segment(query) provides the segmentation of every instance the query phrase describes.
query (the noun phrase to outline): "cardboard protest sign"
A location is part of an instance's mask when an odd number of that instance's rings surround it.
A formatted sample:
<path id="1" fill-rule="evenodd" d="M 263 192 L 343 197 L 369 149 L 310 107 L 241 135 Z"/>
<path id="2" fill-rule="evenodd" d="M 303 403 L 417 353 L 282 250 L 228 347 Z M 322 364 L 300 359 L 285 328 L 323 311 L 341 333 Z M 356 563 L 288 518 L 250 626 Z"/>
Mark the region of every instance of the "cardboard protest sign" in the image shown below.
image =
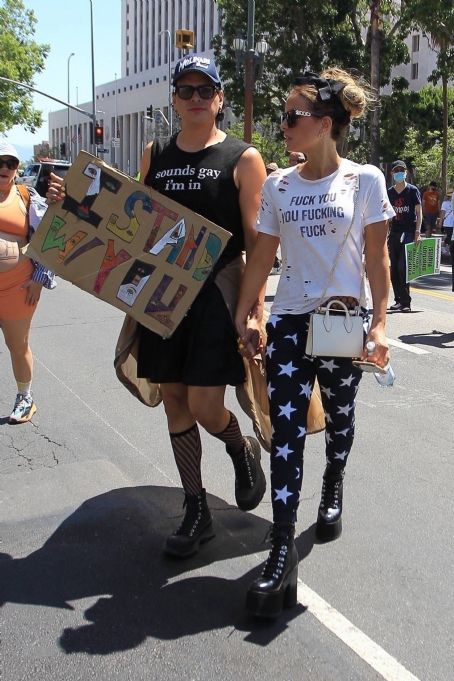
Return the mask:
<path id="1" fill-rule="evenodd" d="M 85 152 L 81 152 L 65 178 L 65 199 L 61 203 L 51 205 L 31 240 L 28 255 L 82 289 L 126 312 L 142 324 L 164 337 L 170 337 L 185 314 L 216 263 L 231 235 L 226 231 L 208 220 L 112 168 L 99 159 Z"/>
<path id="2" fill-rule="evenodd" d="M 422 276 L 426 276 L 440 273 L 441 253 L 441 238 L 424 238 L 417 247 L 413 242 L 405 244 L 406 268 L 406 282 L 408 282 Z"/>

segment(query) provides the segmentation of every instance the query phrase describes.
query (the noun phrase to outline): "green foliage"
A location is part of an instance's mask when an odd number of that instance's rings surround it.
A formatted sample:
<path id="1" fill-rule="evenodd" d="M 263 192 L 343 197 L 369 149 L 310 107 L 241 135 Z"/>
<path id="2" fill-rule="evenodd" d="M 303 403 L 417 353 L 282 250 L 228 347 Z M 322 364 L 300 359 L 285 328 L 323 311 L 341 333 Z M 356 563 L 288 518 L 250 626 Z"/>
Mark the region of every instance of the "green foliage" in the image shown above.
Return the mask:
<path id="1" fill-rule="evenodd" d="M 354 69 L 369 81 L 370 65 L 370 47 L 368 39 L 364 39 L 369 23 L 369 0 L 317 0 L 256 0 L 255 35 L 257 39 L 264 35 L 270 48 L 265 58 L 263 77 L 256 82 L 254 100 L 254 116 L 257 121 L 265 115 L 274 117 L 281 107 L 294 75 L 307 68 L 317 71 L 334 64 L 347 69 Z M 228 98 L 236 115 L 243 111 L 244 99 L 243 69 L 236 69 L 235 54 L 232 47 L 234 38 L 238 35 L 244 36 L 247 19 L 247 2 L 243 0 L 219 0 L 219 5 L 223 13 L 223 35 L 214 39 L 214 46 Z M 394 24 L 392 9 L 397 6 L 393 0 L 383 0 L 381 81 L 384 86 L 389 80 L 392 65 L 408 61 L 408 50 L 403 40 L 408 28 L 408 21 L 400 20 Z"/>
<path id="2" fill-rule="evenodd" d="M 26 9 L 22 0 L 2 0 L 0 7 L 0 43 L 1 47 L 0 76 L 21 82 L 28 85 L 33 86 L 33 79 L 35 75 L 43 70 L 46 57 L 50 46 L 36 43 L 33 39 L 35 31 L 36 19 L 33 11 Z M 21 124 L 28 130 L 33 131 L 42 125 L 42 113 L 34 109 L 31 94 L 22 88 L 0 80 L 0 134 L 4 133 L 14 125 Z"/>
<path id="3" fill-rule="evenodd" d="M 418 92 L 414 92 L 403 88 L 403 84 L 399 82 L 393 83 L 393 94 L 381 97 L 381 128 L 382 156 L 386 162 L 402 156 L 407 145 L 406 132 L 410 126 L 419 136 L 418 146 L 426 150 L 431 150 L 435 140 L 440 142 L 443 119 L 443 107 L 442 90 L 440 86 L 427 85 Z M 450 125 L 454 125 L 454 88 L 448 88 L 448 118 Z"/>
<path id="4" fill-rule="evenodd" d="M 401 155 L 413 164 L 416 172 L 416 181 L 419 186 L 423 186 L 434 180 L 441 183 L 442 146 L 439 142 L 440 132 L 424 132 L 415 128 L 411 127 L 407 131 Z M 452 184 L 454 176 L 454 156 L 452 153 L 448 158 L 447 175 Z M 452 150 L 454 147 L 454 129 L 448 130 L 448 145 Z"/>
<path id="5" fill-rule="evenodd" d="M 279 167 L 286 167 L 288 163 L 284 142 L 278 126 L 269 119 L 265 118 L 258 123 L 252 137 L 252 144 L 257 148 L 266 164 L 273 162 L 277 163 Z M 241 120 L 225 132 L 239 139 L 243 139 L 243 122 Z"/>

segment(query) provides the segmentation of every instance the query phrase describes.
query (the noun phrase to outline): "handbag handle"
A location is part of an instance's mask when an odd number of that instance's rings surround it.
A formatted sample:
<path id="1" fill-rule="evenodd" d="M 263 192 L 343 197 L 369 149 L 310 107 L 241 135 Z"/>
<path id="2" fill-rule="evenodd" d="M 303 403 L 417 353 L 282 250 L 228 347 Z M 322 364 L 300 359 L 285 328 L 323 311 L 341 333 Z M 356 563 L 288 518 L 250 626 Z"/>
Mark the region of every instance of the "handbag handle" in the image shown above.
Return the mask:
<path id="1" fill-rule="evenodd" d="M 352 228 L 356 213 L 358 194 L 359 196 L 360 180 L 360 176 L 358 172 L 353 202 L 353 210 L 351 222 L 345 234 L 342 242 L 330 272 L 328 276 L 324 290 L 319 302 L 318 309 L 323 302 L 324 302 L 327 291 L 332 280 L 335 269 L 344 249 L 347 240 Z"/>
<path id="2" fill-rule="evenodd" d="M 334 301 L 330 301 L 326 307 L 326 311 L 324 315 L 323 323 L 325 328 L 328 333 L 331 331 L 332 325 L 332 320 L 330 316 L 331 306 L 335 304 L 342 307 L 343 309 L 342 311 L 345 315 L 343 324 L 347 333 L 351 333 L 353 328 L 353 322 L 351 316 L 347 307 L 342 301 L 336 301 L 332 300 Z"/>

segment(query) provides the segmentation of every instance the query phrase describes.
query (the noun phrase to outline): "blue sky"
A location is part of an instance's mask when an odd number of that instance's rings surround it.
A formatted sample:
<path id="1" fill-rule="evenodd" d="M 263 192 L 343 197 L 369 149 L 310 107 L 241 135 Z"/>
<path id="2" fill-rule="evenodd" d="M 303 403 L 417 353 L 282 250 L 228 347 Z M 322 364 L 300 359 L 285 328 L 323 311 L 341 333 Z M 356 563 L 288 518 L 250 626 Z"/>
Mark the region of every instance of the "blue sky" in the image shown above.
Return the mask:
<path id="1" fill-rule="evenodd" d="M 69 54 L 75 53 L 70 62 L 70 102 L 76 104 L 76 86 L 79 103 L 91 101 L 91 52 L 90 29 L 90 0 L 24 0 L 25 7 L 34 11 L 37 20 L 35 40 L 40 43 L 49 43 L 51 48 L 46 63 L 44 71 L 35 77 L 35 87 L 66 102 L 67 96 L 67 66 Z M 121 0 L 92 0 L 93 10 L 95 72 L 95 81 L 98 85 L 113 80 L 116 72 L 119 78 L 121 74 Z M 19 154 L 26 161 L 32 156 L 32 146 L 48 138 L 47 116 L 49 111 L 62 108 L 58 103 L 35 93 L 34 98 L 35 106 L 42 111 L 45 121 L 43 127 L 34 134 L 27 132 L 20 126 L 16 126 L 7 133 L 8 140 L 17 146 Z"/>

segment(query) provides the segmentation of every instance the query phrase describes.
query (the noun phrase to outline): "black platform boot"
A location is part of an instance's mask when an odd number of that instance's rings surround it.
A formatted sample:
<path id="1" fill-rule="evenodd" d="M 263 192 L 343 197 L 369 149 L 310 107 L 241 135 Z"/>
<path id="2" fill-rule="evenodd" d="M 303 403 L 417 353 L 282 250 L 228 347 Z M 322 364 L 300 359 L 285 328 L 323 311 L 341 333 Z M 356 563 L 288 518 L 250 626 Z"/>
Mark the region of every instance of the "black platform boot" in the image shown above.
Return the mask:
<path id="1" fill-rule="evenodd" d="M 242 451 L 234 455 L 227 448 L 227 452 L 232 460 L 235 472 L 235 494 L 236 502 L 239 508 L 244 511 L 248 511 L 256 508 L 262 499 L 266 490 L 266 480 L 261 465 L 261 451 L 259 443 L 254 437 L 246 436 L 244 439 L 244 447 Z"/>
<path id="2" fill-rule="evenodd" d="M 275 618 L 279 615 L 284 607 L 289 608 L 295 606 L 297 601 L 298 554 L 294 541 L 294 534 L 295 528 L 293 524 L 285 523 L 274 523 L 271 530 L 271 536 L 272 548 L 260 577 L 253 582 L 247 593 L 246 608 L 250 613 L 258 617 Z"/>
<path id="3" fill-rule="evenodd" d="M 200 545 L 212 539 L 215 535 L 212 528 L 212 517 L 206 501 L 206 492 L 203 488 L 198 495 L 190 495 L 186 494 L 183 506 L 186 507 L 186 512 L 181 525 L 172 535 L 167 538 L 165 550 L 165 554 L 175 557 L 186 558 L 196 553 L 199 549 Z"/>
<path id="4" fill-rule="evenodd" d="M 316 526 L 316 538 L 322 541 L 328 541 L 336 539 L 341 535 L 342 529 L 342 512 L 343 490 L 343 482 L 344 472 L 340 471 L 335 473 L 330 472 L 328 466 L 324 472 L 322 491 Z"/>

